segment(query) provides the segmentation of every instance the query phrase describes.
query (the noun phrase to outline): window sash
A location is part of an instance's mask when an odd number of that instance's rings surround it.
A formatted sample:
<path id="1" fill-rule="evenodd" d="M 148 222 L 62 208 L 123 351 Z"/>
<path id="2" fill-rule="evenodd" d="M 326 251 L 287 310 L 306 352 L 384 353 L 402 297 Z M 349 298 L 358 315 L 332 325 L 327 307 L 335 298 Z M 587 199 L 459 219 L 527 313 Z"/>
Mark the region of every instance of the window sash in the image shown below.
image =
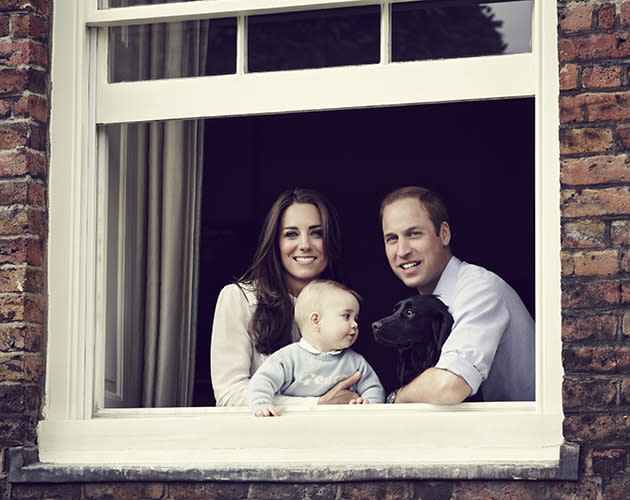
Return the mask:
<path id="1" fill-rule="evenodd" d="M 275 12 L 303 7 L 280 0 L 215 0 L 96 11 L 96 1 L 55 2 L 55 16 L 66 24 L 53 32 L 50 197 L 49 272 L 49 336 L 46 395 L 47 403 L 38 431 L 40 461 L 61 463 L 159 465 L 192 463 L 245 465 L 255 463 L 279 467 L 291 463 L 343 465 L 362 464 L 436 465 L 477 464 L 557 464 L 562 437 L 560 302 L 559 187 L 556 28 L 555 5 L 549 2 L 534 2 L 533 53 L 456 60 L 320 69 L 295 72 L 106 84 L 101 39 L 84 27 L 130 23 L 188 19 L 213 12 L 233 15 L 238 9 L 266 9 Z M 96 148 L 96 124 L 107 123 L 257 113 L 505 97 L 536 95 L 536 232 L 537 400 L 532 403 L 463 404 L 452 407 L 421 405 L 317 408 L 309 412 L 288 410 L 286 418 L 255 420 L 246 409 L 96 410 L 94 384 L 101 376 L 102 319 L 98 309 L 102 263 L 97 261 L 97 247 L 102 244 L 102 208 L 94 200 L 103 200 L 99 169 L 104 165 L 103 148 Z M 247 109 L 229 95 L 257 89 L 271 89 L 275 84 L 288 93 L 269 94 L 273 105 L 265 105 L 248 96 Z M 453 75 L 467 83 L 444 93 L 424 82 L 427 75 Z M 217 96 L 229 89 L 226 106 L 210 95 L 211 106 L 178 95 L 211 90 Z M 298 83 L 304 91 L 314 88 L 307 75 L 328 87 L 304 105 Z M 304 2 L 304 8 L 367 4 L 361 1 L 335 2 L 324 0 Z M 483 91 L 483 79 L 474 76 L 473 68 L 490 70 L 492 91 Z M 360 83 L 368 88 L 357 97 L 349 94 Z M 303 435 L 320 436 L 305 447 L 301 439 Z M 448 434 L 450 447 L 443 449 L 439 440 Z M 474 92 L 466 89 L 476 79 Z"/>

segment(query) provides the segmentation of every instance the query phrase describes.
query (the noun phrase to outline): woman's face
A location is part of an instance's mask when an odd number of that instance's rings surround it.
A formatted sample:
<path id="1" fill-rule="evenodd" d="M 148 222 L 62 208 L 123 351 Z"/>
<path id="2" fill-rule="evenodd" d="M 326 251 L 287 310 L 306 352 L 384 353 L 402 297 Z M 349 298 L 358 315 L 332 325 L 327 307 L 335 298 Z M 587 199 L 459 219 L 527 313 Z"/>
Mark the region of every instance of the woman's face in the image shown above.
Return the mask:
<path id="1" fill-rule="evenodd" d="M 285 210 L 281 218 L 279 232 L 280 237 L 279 247 L 282 263 L 285 270 L 285 277 L 289 291 L 296 297 L 307 283 L 316 278 L 327 268 L 328 261 L 324 247 L 322 220 L 319 211 L 316 206 L 309 203 L 294 203 Z"/>

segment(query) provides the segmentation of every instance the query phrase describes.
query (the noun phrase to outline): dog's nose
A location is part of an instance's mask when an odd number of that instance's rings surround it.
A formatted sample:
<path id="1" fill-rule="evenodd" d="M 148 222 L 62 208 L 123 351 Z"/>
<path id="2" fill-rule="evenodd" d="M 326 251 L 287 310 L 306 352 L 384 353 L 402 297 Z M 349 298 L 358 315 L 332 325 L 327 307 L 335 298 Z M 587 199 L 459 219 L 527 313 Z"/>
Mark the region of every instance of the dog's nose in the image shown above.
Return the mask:
<path id="1" fill-rule="evenodd" d="M 372 329 L 373 331 L 377 331 L 381 329 L 382 327 L 382 323 L 378 321 L 377 321 L 373 323 L 372 324 Z"/>

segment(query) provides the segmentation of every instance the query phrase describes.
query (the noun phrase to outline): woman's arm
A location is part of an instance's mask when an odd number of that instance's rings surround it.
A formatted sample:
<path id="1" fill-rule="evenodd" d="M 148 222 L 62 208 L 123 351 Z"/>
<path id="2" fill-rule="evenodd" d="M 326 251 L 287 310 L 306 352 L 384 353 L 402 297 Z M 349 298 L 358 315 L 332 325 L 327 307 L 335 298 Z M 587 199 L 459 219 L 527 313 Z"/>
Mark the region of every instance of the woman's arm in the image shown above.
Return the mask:
<path id="1" fill-rule="evenodd" d="M 223 288 L 219 295 L 216 305 L 211 338 L 211 377 L 217 406 L 248 406 L 247 391 L 249 379 L 252 371 L 251 367 L 254 348 L 248 332 L 248 327 L 253 310 L 254 304 L 250 304 L 253 294 L 246 297 L 242 290 L 234 283 Z"/>

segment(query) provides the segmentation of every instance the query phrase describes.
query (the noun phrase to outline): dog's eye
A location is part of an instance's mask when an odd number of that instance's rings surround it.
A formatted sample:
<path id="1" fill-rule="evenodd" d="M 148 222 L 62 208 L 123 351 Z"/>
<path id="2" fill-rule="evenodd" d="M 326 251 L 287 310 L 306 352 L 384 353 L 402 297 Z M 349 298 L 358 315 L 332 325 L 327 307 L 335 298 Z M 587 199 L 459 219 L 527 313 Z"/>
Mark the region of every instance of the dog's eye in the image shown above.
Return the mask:
<path id="1" fill-rule="evenodd" d="M 407 318 L 411 319 L 415 317 L 415 311 L 411 309 L 407 309 L 404 314 Z"/>

